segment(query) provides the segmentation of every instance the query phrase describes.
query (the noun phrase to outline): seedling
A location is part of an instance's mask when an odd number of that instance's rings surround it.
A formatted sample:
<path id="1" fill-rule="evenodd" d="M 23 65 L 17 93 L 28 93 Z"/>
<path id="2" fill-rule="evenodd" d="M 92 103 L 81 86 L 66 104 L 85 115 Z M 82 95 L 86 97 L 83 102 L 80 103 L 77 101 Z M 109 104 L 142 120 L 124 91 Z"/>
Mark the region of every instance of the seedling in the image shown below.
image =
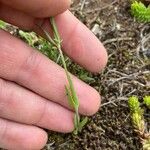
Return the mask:
<path id="1" fill-rule="evenodd" d="M 5 29 L 6 27 L 6 23 L 1 20 L 0 21 L 0 29 Z"/>
<path id="2" fill-rule="evenodd" d="M 144 100 L 144 104 L 150 109 L 150 96 L 146 96 L 142 99 Z"/>
<path id="3" fill-rule="evenodd" d="M 51 45 L 59 51 L 61 59 L 65 72 L 68 82 L 68 85 L 65 85 L 66 94 L 68 99 L 69 104 L 73 109 L 75 111 L 74 120 L 74 132 L 72 133 L 77 134 L 79 133 L 77 132 L 81 132 L 82 129 L 87 122 L 87 117 L 85 117 L 82 121 L 79 114 L 79 102 L 74 86 L 70 73 L 68 71 L 65 61 L 63 53 L 61 47 L 62 40 L 61 39 L 58 31 L 57 28 L 54 18 L 50 18 L 50 22 L 52 27 L 53 33 L 53 37 L 51 37 L 49 33 L 44 29 L 42 27 L 42 29 L 45 34 Z"/>
<path id="4" fill-rule="evenodd" d="M 150 133 L 148 130 L 147 132 L 146 124 L 144 120 L 144 115 L 143 117 L 144 110 L 140 107 L 140 103 L 138 99 L 139 98 L 135 96 L 131 96 L 133 97 L 130 97 L 128 103 L 130 110 L 131 117 L 133 126 L 135 131 L 139 136 L 141 140 L 143 147 L 144 150 L 150 150 Z M 144 101 L 148 102 L 147 101 L 147 97 L 149 98 L 150 96 L 148 96 L 144 98 Z"/>
<path id="5" fill-rule="evenodd" d="M 22 31 L 23 30 L 19 30 L 19 36 L 20 34 L 21 38 L 25 39 L 23 40 L 26 41 L 30 46 L 34 47 L 34 43 L 39 40 L 38 39 L 38 38 L 34 32 L 30 32 L 30 33 Z"/>
<path id="6" fill-rule="evenodd" d="M 141 22 L 148 22 L 146 23 L 150 22 L 150 4 L 146 7 L 141 1 L 131 0 L 132 4 L 131 5 L 131 13 L 135 18 Z"/>
<path id="7" fill-rule="evenodd" d="M 143 109 L 141 109 L 140 104 L 137 97 L 133 96 L 131 98 L 130 96 L 128 103 L 130 110 L 131 115 L 132 123 L 136 132 L 137 132 L 141 135 L 143 135 L 145 128 L 145 126 L 143 116 Z"/>

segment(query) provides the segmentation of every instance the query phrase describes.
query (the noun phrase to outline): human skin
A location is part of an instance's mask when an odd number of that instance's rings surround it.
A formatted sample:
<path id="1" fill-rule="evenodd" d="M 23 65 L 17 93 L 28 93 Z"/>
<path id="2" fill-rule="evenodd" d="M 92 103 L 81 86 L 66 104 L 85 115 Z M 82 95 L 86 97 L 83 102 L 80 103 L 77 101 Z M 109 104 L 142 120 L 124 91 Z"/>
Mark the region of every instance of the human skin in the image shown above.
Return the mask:
<path id="1" fill-rule="evenodd" d="M 73 113 L 68 104 L 64 86 L 67 84 L 66 76 L 63 69 L 36 50 L 28 46 L 21 40 L 2 30 L 0 30 L 0 148 L 19 150 L 29 150 L 40 149 L 47 143 L 47 133 L 42 129 L 46 129 L 64 133 L 72 132 L 73 128 Z M 70 4 L 70 0 L 28 0 L 24 1 L 16 0 L 0 0 L 0 19 L 17 26 L 22 29 L 30 31 L 34 31 L 38 34 L 45 36 L 37 25 L 41 24 L 44 29 L 51 32 L 48 17 L 55 16 L 56 21 L 63 43 L 62 43 L 64 52 L 73 60 L 88 70 L 95 73 L 100 72 L 105 66 L 107 62 L 107 54 L 105 49 L 96 37 L 78 20 L 67 10 Z M 95 114 L 98 110 L 100 106 L 100 96 L 97 91 L 72 75 L 73 81 L 79 98 L 80 104 L 79 110 L 80 114 L 89 116 Z"/>

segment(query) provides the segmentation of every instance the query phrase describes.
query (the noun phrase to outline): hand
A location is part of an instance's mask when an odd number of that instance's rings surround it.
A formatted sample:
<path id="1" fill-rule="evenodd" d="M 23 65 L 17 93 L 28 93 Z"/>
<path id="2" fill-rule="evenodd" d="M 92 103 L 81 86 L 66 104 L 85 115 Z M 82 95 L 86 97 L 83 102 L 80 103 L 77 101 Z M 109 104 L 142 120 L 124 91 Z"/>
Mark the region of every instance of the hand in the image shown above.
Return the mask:
<path id="1" fill-rule="evenodd" d="M 0 29 L 0 147 L 7 149 L 23 150 L 40 149 L 47 143 L 47 134 L 42 128 L 65 133 L 72 131 L 74 127 L 73 120 L 74 115 L 68 105 L 64 87 L 66 84 L 66 76 L 63 69 L 36 50 L 30 47 L 20 40 Z M 105 67 L 107 60 L 107 54 L 104 48 L 97 38 L 78 20 L 68 11 L 64 11 L 69 7 L 70 1 L 68 0 L 27 0 L 23 1 L 17 0 L 0 0 L 0 19 L 13 24 L 23 29 L 33 31 L 41 35 L 42 33 L 37 24 L 41 23 L 43 28 L 50 30 L 49 20 L 43 18 L 60 14 L 55 18 L 63 41 L 63 48 L 65 53 L 75 61 L 90 71 L 94 72 L 98 72 Z M 93 115 L 99 109 L 100 103 L 100 97 L 98 92 L 75 77 L 73 75 L 73 80 L 80 102 L 79 112 L 84 115 Z"/>

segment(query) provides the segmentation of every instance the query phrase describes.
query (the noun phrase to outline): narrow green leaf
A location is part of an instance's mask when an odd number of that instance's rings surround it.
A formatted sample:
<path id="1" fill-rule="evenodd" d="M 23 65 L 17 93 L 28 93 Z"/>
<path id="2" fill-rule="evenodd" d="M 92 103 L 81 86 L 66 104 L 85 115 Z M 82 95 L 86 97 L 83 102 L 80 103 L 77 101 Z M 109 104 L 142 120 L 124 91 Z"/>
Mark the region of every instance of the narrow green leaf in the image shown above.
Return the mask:
<path id="1" fill-rule="evenodd" d="M 71 93 L 73 100 L 75 104 L 75 108 L 78 108 L 79 106 L 79 101 L 76 93 L 75 90 L 73 83 L 69 74 L 68 72 L 68 80 Z"/>
<path id="2" fill-rule="evenodd" d="M 80 116 L 78 111 L 79 107 L 79 101 L 74 87 L 73 82 L 71 78 L 71 76 L 67 69 L 66 63 L 65 61 L 61 47 L 61 44 L 62 40 L 60 38 L 59 32 L 58 32 L 56 24 L 54 18 L 50 18 L 50 22 L 52 26 L 53 32 L 53 38 L 54 36 L 53 40 L 50 35 L 43 29 L 44 32 L 47 37 L 52 45 L 58 49 L 60 54 L 60 58 L 61 58 L 64 69 L 67 77 L 68 83 L 70 85 L 66 86 L 65 85 L 66 92 L 68 99 L 69 105 L 73 108 L 75 112 L 74 119 L 74 134 L 78 134 L 79 129 L 79 127 L 81 132 L 81 130 L 86 123 L 87 122 L 87 118 L 83 119 L 80 123 Z"/>
<path id="3" fill-rule="evenodd" d="M 73 108 L 74 108 L 74 104 L 75 106 L 74 101 L 70 92 L 69 88 L 66 86 L 65 87 L 67 96 L 69 105 Z"/>
<path id="4" fill-rule="evenodd" d="M 50 20 L 51 23 L 53 28 L 54 36 L 57 42 L 60 43 L 61 40 L 58 32 L 58 29 L 57 29 L 55 21 L 53 17 L 51 17 Z"/>
<path id="5" fill-rule="evenodd" d="M 74 131 L 73 132 L 76 136 L 78 133 L 78 118 L 77 120 L 78 117 L 76 113 L 74 116 Z"/>
<path id="6" fill-rule="evenodd" d="M 55 42 L 53 40 L 48 33 L 48 32 L 43 29 L 44 32 L 51 44 L 54 44 L 52 45 L 56 46 Z"/>
<path id="7" fill-rule="evenodd" d="M 78 127 L 80 132 L 81 132 L 82 128 L 87 124 L 88 120 L 88 118 L 86 117 L 80 122 Z"/>

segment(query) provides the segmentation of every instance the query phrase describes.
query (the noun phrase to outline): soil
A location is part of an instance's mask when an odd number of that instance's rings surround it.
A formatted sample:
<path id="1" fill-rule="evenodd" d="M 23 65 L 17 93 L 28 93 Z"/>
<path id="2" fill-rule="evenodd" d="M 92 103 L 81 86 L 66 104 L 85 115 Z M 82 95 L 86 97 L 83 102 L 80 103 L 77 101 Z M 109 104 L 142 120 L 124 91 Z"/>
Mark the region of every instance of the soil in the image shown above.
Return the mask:
<path id="1" fill-rule="evenodd" d="M 130 2 L 127 0 L 72 0 L 71 12 L 80 20 L 96 35 L 106 48 L 108 52 L 109 58 L 107 66 L 100 74 L 93 74 L 86 71 L 77 65 L 69 61 L 68 66 L 70 71 L 77 76 L 99 91 L 102 97 L 102 104 L 100 109 L 94 116 L 90 117 L 88 123 L 80 134 L 76 136 L 72 134 L 63 134 L 47 131 L 49 134 L 49 139 L 47 145 L 43 150 L 141 150 L 142 148 L 141 142 L 138 136 L 135 132 L 132 125 L 130 117 L 130 112 L 127 101 L 130 96 L 134 95 L 138 96 L 141 102 L 144 95 L 150 95 L 150 24 L 140 23 L 134 19 L 130 12 Z M 147 125 L 147 127 L 150 131 L 150 111 L 142 105 L 145 111 L 145 118 Z M 89 78 L 85 78 L 86 75 Z M 84 77 L 82 75 L 83 72 Z"/>
<path id="2" fill-rule="evenodd" d="M 127 104 L 128 96 L 137 95 L 142 102 L 142 96 L 150 94 L 150 44 L 150 40 L 144 41 L 145 37 L 150 36 L 150 24 L 139 23 L 131 16 L 130 9 L 130 3 L 126 0 L 73 0 L 71 10 L 77 18 L 79 18 L 103 43 L 107 49 L 109 56 L 109 60 L 106 69 L 102 73 L 95 75 L 90 73 L 86 73 L 94 80 L 87 81 L 87 83 L 97 89 L 102 94 L 102 107 L 100 108 L 98 113 L 91 117 L 89 122 L 83 130 L 82 133 L 77 136 L 70 134 L 60 134 L 52 132 L 49 133 L 49 140 L 44 150 L 138 150 L 142 149 L 142 146 L 138 136 L 134 131 L 131 122 L 129 109 Z M 82 69 L 74 64 L 70 64 L 70 71 L 74 74 L 78 76 L 78 74 Z M 149 118 L 150 111 L 145 109 L 145 118 L 147 122 L 147 127 L 150 127 L 150 116 Z"/>

